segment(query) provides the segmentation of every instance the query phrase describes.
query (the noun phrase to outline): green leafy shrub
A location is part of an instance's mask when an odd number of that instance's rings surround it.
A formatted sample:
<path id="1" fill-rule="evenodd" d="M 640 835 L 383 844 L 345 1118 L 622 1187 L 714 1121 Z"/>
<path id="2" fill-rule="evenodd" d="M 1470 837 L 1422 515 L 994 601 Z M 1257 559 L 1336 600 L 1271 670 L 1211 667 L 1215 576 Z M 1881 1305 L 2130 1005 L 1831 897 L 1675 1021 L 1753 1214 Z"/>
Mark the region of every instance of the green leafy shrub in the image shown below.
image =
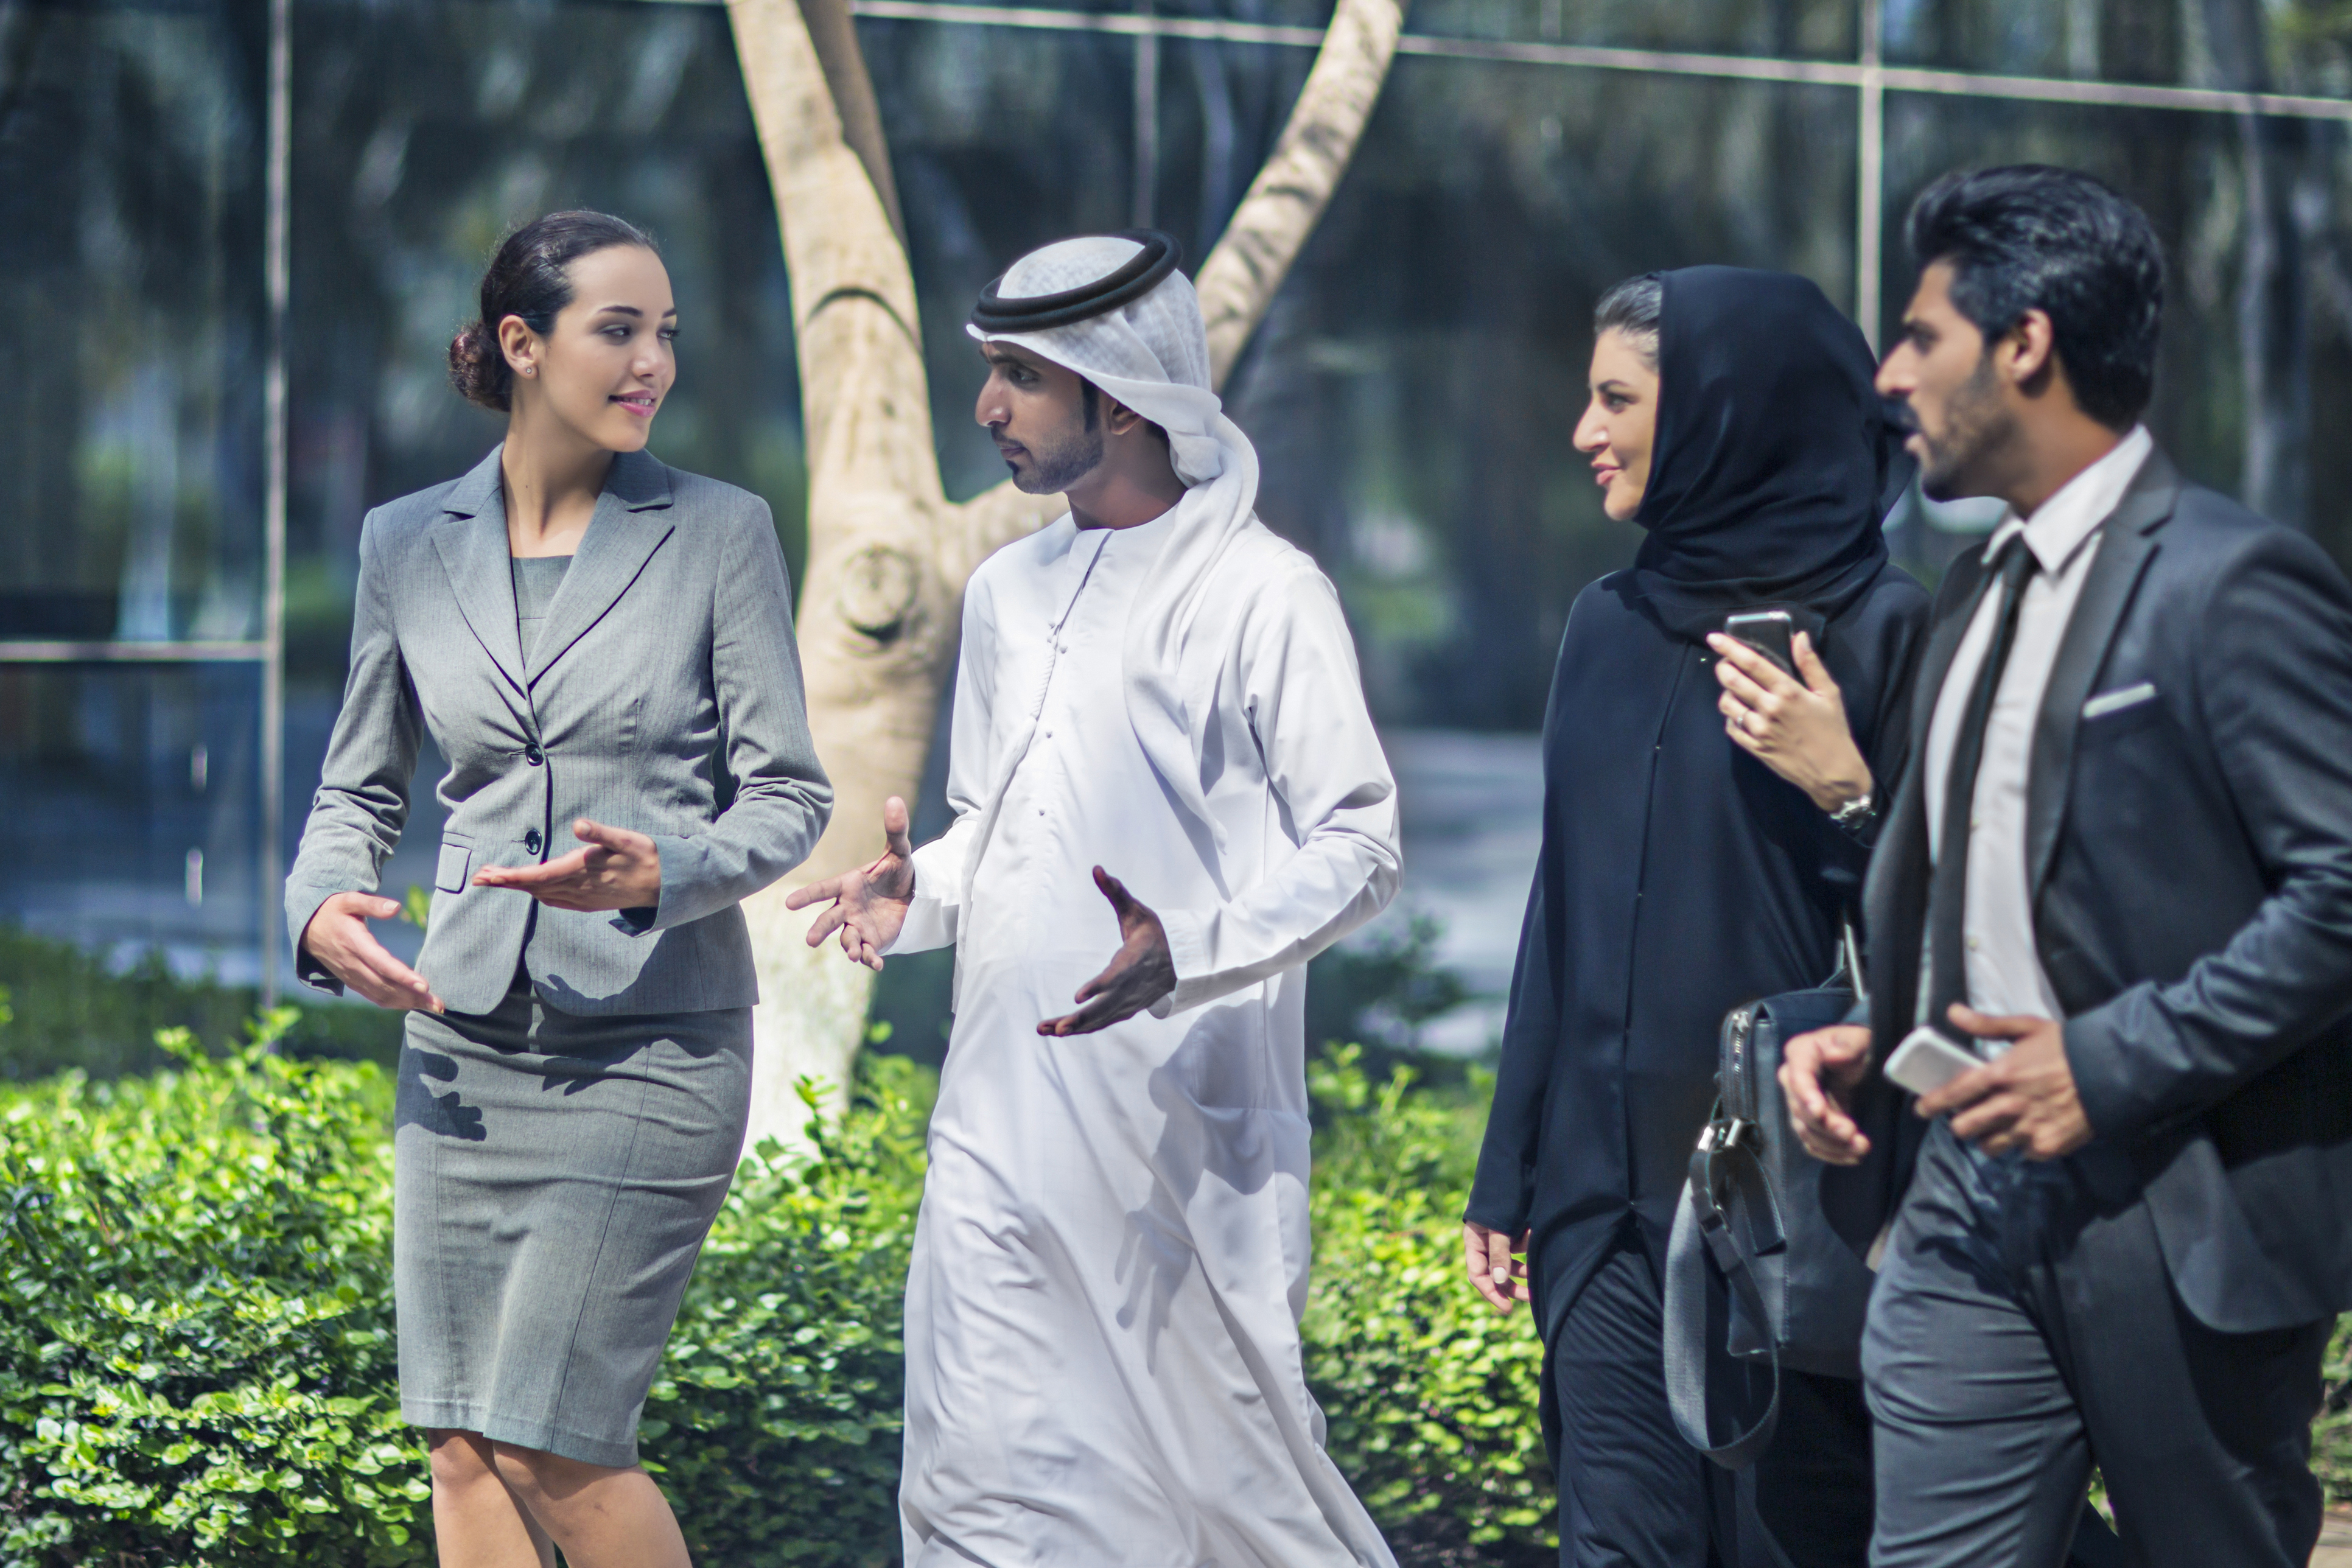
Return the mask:
<path id="1" fill-rule="evenodd" d="M 429 1497 L 422 1434 L 399 1422 L 390 1271 L 392 1081 L 372 1063 L 298 1060 L 268 1048 L 289 1019 L 283 1011 L 236 1053 L 208 1058 L 185 1031 L 166 1033 L 159 1047 L 179 1066 L 154 1077 L 97 1082 L 79 1072 L 0 1094 L 0 1213 L 7 1226 L 0 1320 L 0 1568 L 148 1563 L 202 1568 L 430 1563 Z M 674 1498 L 700 1560 L 732 1564 L 865 1564 L 895 1561 L 900 1384 L 899 1304 L 933 1079 L 912 1063 L 877 1060 L 817 1159 L 748 1164 L 706 1247 L 646 1413 L 645 1457 Z"/>
<path id="2" fill-rule="evenodd" d="M 280 1011 L 228 1057 L 206 1059 L 185 1029 L 164 1032 L 158 1047 L 184 1065 L 151 1078 L 94 1082 L 78 1071 L 8 1095 L 0 1116 L 0 1222 L 6 1226 L 0 1304 L 0 1562 L 9 1568 L 94 1563 L 394 1563 L 429 1561 L 417 1520 L 425 1492 L 419 1444 L 397 1418 L 390 1289 L 389 1079 L 372 1064 L 297 1061 L 268 1048 L 292 1018 Z"/>
<path id="3" fill-rule="evenodd" d="M 7 1227 L 0 1302 L 0 1568 L 151 1564 L 158 1568 L 371 1568 L 433 1560 L 422 1434 L 399 1423 L 390 1278 L 391 1079 L 373 1063 L 303 1060 L 268 1049 L 283 1011 L 233 1053 L 209 1058 L 184 1031 L 164 1037 L 167 1072 L 101 1082 L 79 1072 L 0 1090 L 0 1215 Z M 853 1099 L 813 1157 L 747 1163 L 705 1248 L 646 1410 L 643 1452 L 677 1507 L 698 1561 L 734 1568 L 864 1568 L 895 1562 L 902 1386 L 901 1300 L 936 1078 L 919 1063 L 868 1053 Z M 1549 1511 L 1532 1405 L 1539 1356 L 1522 1317 L 1497 1320 L 1460 1284 L 1458 1216 L 1483 1111 L 1483 1085 L 1431 1093 L 1400 1074 L 1375 1088 L 1356 1052 L 1341 1050 L 1317 1067 L 1313 1087 L 1326 1113 L 1312 1196 L 1318 1251 L 1307 1335 L 1308 1376 L 1330 1419 L 1330 1448 L 1412 1563 L 1508 1563 L 1545 1546 Z"/>
<path id="4" fill-rule="evenodd" d="M 646 1411 L 640 1444 L 674 1501 L 698 1562 L 755 1568 L 811 1563 L 858 1568 L 898 1561 L 898 1499 L 903 1393 L 902 1293 L 922 1178 L 924 1133 L 938 1079 L 932 1070 L 905 1058 L 866 1056 L 848 1113 L 831 1126 L 820 1122 L 816 1159 L 747 1163 L 704 1249 Z M 802 1093 L 814 1108 L 818 1097 L 804 1082 Z"/>
<path id="5" fill-rule="evenodd" d="M 1552 1482 L 1536 1415 L 1542 1353 L 1525 1312 L 1500 1317 L 1464 1281 L 1461 1223 L 1492 1084 L 1483 1073 L 1465 1094 L 1417 1092 L 1411 1068 L 1398 1068 L 1378 1086 L 1363 1072 L 1358 1047 L 1331 1047 L 1309 1070 L 1309 1086 L 1322 1116 L 1310 1201 L 1314 1225 L 1314 1287 L 1304 1327 L 1308 1380 L 1328 1419 L 1328 1449 L 1408 1562 L 1556 1563 Z"/>
<path id="6" fill-rule="evenodd" d="M 2323 1363 L 2324 1405 L 2314 1426 L 2313 1462 L 2331 1508 L 2352 1504 L 2352 1313 L 2338 1318 Z"/>

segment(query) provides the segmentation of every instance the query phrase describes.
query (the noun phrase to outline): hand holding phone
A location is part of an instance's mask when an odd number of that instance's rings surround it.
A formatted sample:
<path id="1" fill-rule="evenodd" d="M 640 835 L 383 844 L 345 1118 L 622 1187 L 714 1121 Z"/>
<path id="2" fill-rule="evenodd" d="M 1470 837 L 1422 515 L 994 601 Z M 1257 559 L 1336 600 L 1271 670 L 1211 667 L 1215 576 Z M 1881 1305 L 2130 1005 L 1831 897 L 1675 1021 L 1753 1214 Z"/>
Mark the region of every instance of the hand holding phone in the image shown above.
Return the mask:
<path id="1" fill-rule="evenodd" d="M 1888 1060 L 1885 1071 L 1889 1080 L 1916 1095 L 1927 1095 L 1987 1062 L 1976 1051 L 1954 1042 L 1930 1026 L 1922 1025 L 1906 1037 Z"/>
<path id="2" fill-rule="evenodd" d="M 1790 678 L 1803 683 L 1796 668 L 1792 646 L 1793 618 L 1785 609 L 1735 613 L 1726 617 L 1723 627 L 1725 634 L 1759 653 Z"/>

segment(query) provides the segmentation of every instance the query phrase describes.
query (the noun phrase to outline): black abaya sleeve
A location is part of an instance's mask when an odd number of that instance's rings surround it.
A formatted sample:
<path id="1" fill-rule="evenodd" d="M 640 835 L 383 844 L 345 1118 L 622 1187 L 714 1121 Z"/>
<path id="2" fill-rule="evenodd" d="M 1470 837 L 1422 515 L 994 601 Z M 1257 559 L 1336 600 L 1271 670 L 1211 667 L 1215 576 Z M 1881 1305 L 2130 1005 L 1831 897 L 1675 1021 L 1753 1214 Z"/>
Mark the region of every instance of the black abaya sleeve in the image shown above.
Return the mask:
<path id="1" fill-rule="evenodd" d="M 1878 808 L 1866 840 L 1874 847 L 1877 826 L 1884 819 L 1909 759 L 1917 667 L 1924 651 L 1932 601 L 1925 589 L 1898 569 L 1889 573 L 1899 579 L 1903 588 L 1886 595 L 1888 611 L 1879 627 L 1880 650 L 1876 667 L 1882 673 L 1880 689 L 1864 752 L 1874 777 L 1874 795 Z"/>
<path id="2" fill-rule="evenodd" d="M 1497 1071 L 1497 1079 L 1465 1219 L 1515 1236 L 1527 1227 L 1549 1074 L 1556 1056 L 1560 1016 L 1554 952 L 1546 921 L 1546 888 L 1555 858 L 1548 843 L 1531 887 L 1513 979 Z"/>

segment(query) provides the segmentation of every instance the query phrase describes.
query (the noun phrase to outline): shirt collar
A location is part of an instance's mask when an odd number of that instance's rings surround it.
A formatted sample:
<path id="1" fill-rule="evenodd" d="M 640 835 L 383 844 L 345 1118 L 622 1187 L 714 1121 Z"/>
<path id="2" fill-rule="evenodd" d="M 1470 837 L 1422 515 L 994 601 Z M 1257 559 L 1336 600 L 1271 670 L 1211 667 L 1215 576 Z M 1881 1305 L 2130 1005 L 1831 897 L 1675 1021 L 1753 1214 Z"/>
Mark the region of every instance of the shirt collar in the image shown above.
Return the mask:
<path id="1" fill-rule="evenodd" d="M 1990 563 L 2011 536 L 2022 532 L 2043 574 L 2055 575 L 2100 529 L 2120 501 L 2153 448 L 2152 437 L 2143 425 L 2137 425 L 2112 450 L 2072 478 L 2027 520 L 2010 509 L 1988 542 L 1984 559 Z"/>

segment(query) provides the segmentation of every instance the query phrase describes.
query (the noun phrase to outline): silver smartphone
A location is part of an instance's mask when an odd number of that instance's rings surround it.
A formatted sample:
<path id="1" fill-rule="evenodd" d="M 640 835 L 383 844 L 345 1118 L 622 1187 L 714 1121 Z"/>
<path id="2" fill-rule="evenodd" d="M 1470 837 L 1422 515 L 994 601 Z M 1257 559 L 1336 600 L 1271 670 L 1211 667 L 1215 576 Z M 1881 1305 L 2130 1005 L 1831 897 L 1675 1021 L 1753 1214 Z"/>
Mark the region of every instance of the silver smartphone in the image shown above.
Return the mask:
<path id="1" fill-rule="evenodd" d="M 1725 634 L 1758 652 L 1792 679 L 1797 676 L 1792 653 L 1793 618 L 1785 609 L 1738 613 L 1728 616 L 1722 626 Z"/>
<path id="2" fill-rule="evenodd" d="M 1922 1025 L 1904 1039 L 1888 1060 L 1885 1071 L 1887 1079 L 1916 1095 L 1927 1095 L 1968 1072 L 1987 1064 L 1974 1050 L 1955 1043 L 1932 1026 Z"/>

